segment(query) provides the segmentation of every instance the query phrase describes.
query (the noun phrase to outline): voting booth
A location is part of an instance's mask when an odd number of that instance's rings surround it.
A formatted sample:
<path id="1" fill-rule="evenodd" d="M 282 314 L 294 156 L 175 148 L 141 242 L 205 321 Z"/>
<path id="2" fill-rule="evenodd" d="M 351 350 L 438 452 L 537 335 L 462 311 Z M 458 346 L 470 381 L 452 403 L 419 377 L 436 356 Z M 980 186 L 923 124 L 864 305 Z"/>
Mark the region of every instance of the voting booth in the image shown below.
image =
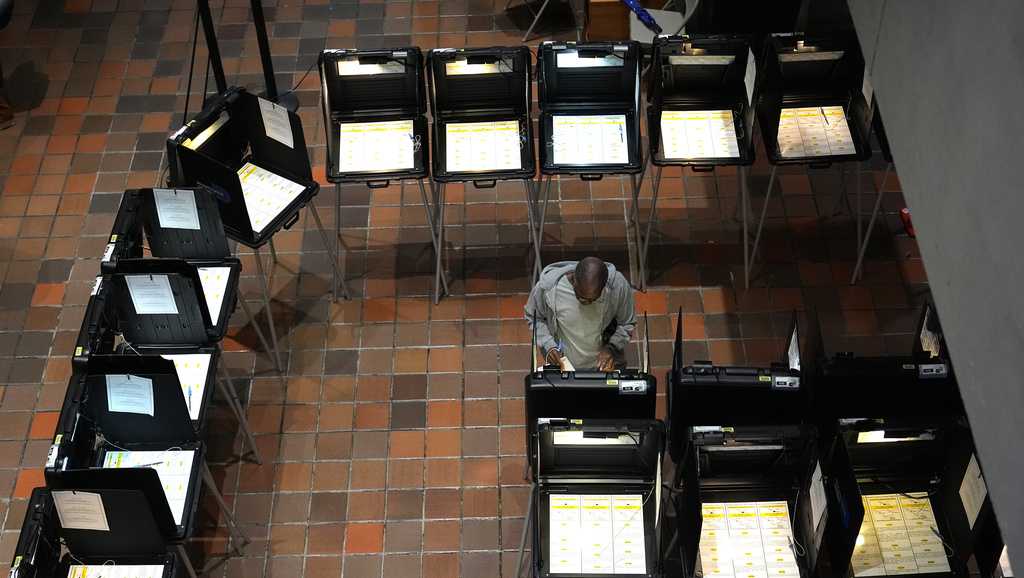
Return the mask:
<path id="1" fill-rule="evenodd" d="M 711 172 L 716 191 L 718 187 L 717 166 L 737 166 L 741 190 L 747 187 L 747 167 L 753 163 L 755 155 L 753 135 L 755 123 L 754 105 L 756 77 L 756 63 L 749 38 L 745 36 L 711 35 L 687 35 L 683 36 L 657 36 L 654 41 L 647 97 L 647 118 L 650 158 L 655 168 L 651 204 L 644 231 L 636 230 L 633 237 L 637 239 L 642 288 L 646 288 L 647 258 L 652 224 L 655 218 L 662 171 L 665 166 L 689 167 L 696 172 Z"/>
<path id="2" fill-rule="evenodd" d="M 669 451 L 674 461 L 679 462 L 686 445 L 687 427 L 700 420 L 697 425 L 733 425 L 737 423 L 764 424 L 798 424 L 803 422 L 808 406 L 808 395 L 803 378 L 808 369 L 800 350 L 806 345 L 801 343 L 796 312 L 792 314 L 782 356 L 768 366 L 718 366 L 709 361 L 698 360 L 689 365 L 685 364 L 682 355 L 683 332 L 681 308 L 678 317 L 673 352 L 673 362 L 667 378 L 667 406 L 669 434 Z"/>
<path id="3" fill-rule="evenodd" d="M 173 520 L 173 537 L 180 542 L 194 535 L 202 483 L 219 505 L 238 547 L 249 540 L 237 528 L 206 464 L 206 445 L 200 438 L 192 416 L 192 407 L 172 361 L 160 356 L 97 356 L 72 375 L 58 421 L 57 431 L 47 459 L 46 476 L 48 487 L 58 488 L 69 479 L 96 489 L 113 488 L 158 493 L 162 500 L 151 495 L 148 499 L 162 504 Z"/>
<path id="4" fill-rule="evenodd" d="M 155 258 L 183 259 L 198 269 L 201 289 L 213 322 L 229 321 L 236 302 L 240 304 L 266 351 L 272 356 L 277 355 L 245 300 L 238 298 L 238 277 L 241 270 L 237 259 L 232 258 L 220 218 L 215 193 L 206 188 L 166 189 L 127 189 L 122 198 L 101 263 L 101 272 L 110 274 L 117 271 L 116 263 L 121 259 L 139 259 L 148 255 Z"/>
<path id="5" fill-rule="evenodd" d="M 862 520 L 855 524 L 840 516 L 831 517 L 826 533 L 833 568 L 839 573 L 848 568 L 852 576 L 885 576 L 911 574 L 967 575 L 971 557 L 986 577 L 996 569 L 1002 542 L 960 397 L 937 315 L 930 304 L 925 304 L 915 335 L 913 351 L 902 355 L 869 357 L 843 351 L 821 362 L 816 380 L 813 413 L 822 423 L 822 445 L 832 444 L 832 470 L 855 476 L 855 485 L 848 492 L 863 511 Z"/>
<path id="6" fill-rule="evenodd" d="M 732 578 L 813 576 L 818 570 L 821 530 L 827 502 L 815 427 L 805 423 L 807 406 L 803 391 L 807 386 L 800 351 L 801 346 L 794 312 L 782 360 L 767 367 L 718 367 L 704 361 L 684 366 L 681 353 L 682 331 L 678 323 L 669 388 L 670 450 L 675 466 L 673 481 L 675 509 L 666 530 L 671 547 L 666 550 L 667 563 L 686 577 Z"/>
<path id="7" fill-rule="evenodd" d="M 201 293 L 204 287 L 217 286 L 224 301 L 233 301 L 240 264 L 233 258 L 210 262 L 203 260 L 116 258 L 119 252 L 131 253 L 130 236 L 118 238 L 104 265 L 112 273 L 96 277 L 74 351 L 73 364 L 81 368 L 95 359 L 133 357 L 162 358 L 173 364 L 192 419 L 198 432 L 205 431 L 205 418 L 215 387 L 219 389 L 238 423 L 255 460 L 260 464 L 261 458 L 239 397 L 224 366 L 220 362 L 220 343 L 230 316 L 221 304 L 210 305 L 213 295 Z"/>
<path id="8" fill-rule="evenodd" d="M 535 441 L 538 424 L 546 420 L 583 419 L 607 419 L 652 420 L 656 418 L 657 379 L 648 373 L 650 365 L 647 320 L 645 315 L 643 349 L 638 351 L 639 367 L 603 371 L 592 368 L 574 368 L 565 372 L 560 366 L 546 364 L 546 360 L 538 360 L 536 334 L 532 340 L 532 370 L 524 379 L 525 412 L 527 423 L 526 451 L 528 469 L 534 462 L 536 447 Z"/>
<path id="9" fill-rule="evenodd" d="M 555 175 L 575 175 L 586 181 L 601 179 L 605 175 L 630 175 L 634 203 L 639 195 L 639 175 L 644 167 L 642 144 L 640 140 L 640 44 L 635 42 L 606 42 L 580 43 L 547 41 L 539 46 L 537 58 L 540 114 L 539 119 L 541 172 L 544 177 L 543 187 L 538 186 L 534 211 L 535 229 L 534 241 L 537 251 L 534 278 L 539 277 L 542 264 L 539 256 L 552 180 Z"/>
<path id="10" fill-rule="evenodd" d="M 425 202 L 426 194 L 422 179 L 427 176 L 429 168 L 428 128 L 423 57 L 418 47 L 378 50 L 328 49 L 321 52 L 318 65 L 321 77 L 321 105 L 327 145 L 326 178 L 336 186 L 335 227 L 337 251 L 344 271 L 344 252 L 341 240 L 341 183 L 365 183 L 370 189 L 387 187 L 391 180 L 416 179 Z M 433 217 L 428 207 L 428 220 Z"/>
<path id="11" fill-rule="evenodd" d="M 182 564 L 188 565 L 188 559 L 176 560 L 167 518 L 155 513 L 160 511 L 141 492 L 111 488 L 98 491 L 77 491 L 39 487 L 33 490 L 29 500 L 10 571 L 11 578 L 86 578 L 96 576 L 107 578 L 174 578 Z"/>
<path id="12" fill-rule="evenodd" d="M 442 288 L 446 291 L 443 270 L 445 189 L 449 182 L 471 182 L 478 188 L 494 187 L 499 180 L 523 180 L 528 200 L 532 195 L 531 183 L 536 170 L 531 117 L 531 54 L 527 46 L 512 47 L 433 49 L 428 56 L 428 74 L 433 120 L 433 210 L 434 244 L 437 252 L 437 270 L 435 278 L 435 303 Z"/>
<path id="13" fill-rule="evenodd" d="M 825 168 L 840 162 L 842 188 L 839 201 L 846 200 L 845 163 L 855 163 L 856 189 L 860 189 L 860 162 L 870 157 L 869 141 L 870 109 L 865 93 L 864 61 L 855 37 L 851 35 L 819 38 L 787 33 L 771 35 L 761 55 L 758 76 L 759 89 L 755 99 L 758 123 L 772 171 L 753 241 L 744 236 L 746 286 L 748 285 L 778 167 L 782 165 L 803 165 L 813 168 Z M 749 194 L 743 204 L 749 208 Z"/>
<path id="14" fill-rule="evenodd" d="M 536 438 L 537 449 L 534 467 L 536 482 L 532 490 L 530 509 L 533 514 L 532 577 L 601 577 L 627 575 L 652 577 L 661 575 L 661 556 L 658 532 L 661 513 L 660 465 L 664 447 L 664 427 L 658 420 L 554 420 L 540 424 Z"/>
<path id="15" fill-rule="evenodd" d="M 269 242 L 275 260 L 272 237 L 279 230 L 289 228 L 297 222 L 301 208 L 308 206 L 329 256 L 335 282 L 342 278 L 336 254 L 312 200 L 319 190 L 319 184 L 314 180 L 300 119 L 297 114 L 277 104 L 247 92 L 241 88 L 233 88 L 207 101 L 206 107 L 193 119 L 170 136 L 167 143 L 171 187 L 200 186 L 214 191 L 218 199 L 223 226 L 229 238 L 253 249 L 273 351 L 275 368 L 281 371 L 274 318 L 271 313 L 269 288 L 260 249 Z M 332 285 L 332 297 L 337 298 L 337 282 Z"/>

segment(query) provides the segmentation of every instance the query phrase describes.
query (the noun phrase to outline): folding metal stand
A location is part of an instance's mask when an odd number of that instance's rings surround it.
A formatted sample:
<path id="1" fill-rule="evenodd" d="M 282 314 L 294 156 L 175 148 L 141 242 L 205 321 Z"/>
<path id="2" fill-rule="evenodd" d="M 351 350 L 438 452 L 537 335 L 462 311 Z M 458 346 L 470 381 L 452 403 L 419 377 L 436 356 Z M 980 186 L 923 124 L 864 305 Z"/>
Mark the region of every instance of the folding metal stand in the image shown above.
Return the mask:
<path id="1" fill-rule="evenodd" d="M 244 553 L 241 548 L 251 543 L 251 539 L 241 530 L 218 488 L 207 463 L 204 459 L 201 474 L 203 484 L 214 498 L 221 512 L 224 516 L 225 522 L 229 532 L 229 536 L 233 541 L 232 553 L 230 552 L 212 562 L 207 564 L 197 573 L 195 568 L 188 554 L 184 543 L 175 544 L 175 548 L 189 578 L 196 578 L 200 575 L 204 575 L 220 564 L 234 556 L 240 556 Z"/>
<path id="2" fill-rule="evenodd" d="M 523 37 L 522 42 L 526 43 L 551 1 L 552 0 L 545 0 L 539 10 L 534 12 L 529 0 L 525 0 L 523 4 L 535 16 Z M 572 0 L 567 0 L 573 15 L 574 23 L 578 42 L 582 41 L 581 27 L 577 18 L 577 12 Z M 503 11 L 508 11 L 514 0 L 507 0 L 506 4 Z"/>
<path id="3" fill-rule="evenodd" d="M 434 304 L 438 304 L 441 296 L 450 294 L 447 277 L 444 267 L 444 235 L 446 183 L 436 183 L 431 179 L 430 187 L 431 193 L 429 199 L 422 179 L 417 179 L 426 215 L 435 257 L 434 276 Z"/>
<path id="4" fill-rule="evenodd" d="M 858 255 L 856 263 L 851 277 L 850 284 L 853 285 L 861 278 L 863 262 L 876 219 L 879 213 L 883 196 L 888 179 L 893 167 L 893 162 L 888 162 L 881 183 L 876 192 L 876 198 L 866 230 L 862 228 L 862 222 L 861 199 L 862 192 L 859 186 L 856 195 L 856 203 Z"/>

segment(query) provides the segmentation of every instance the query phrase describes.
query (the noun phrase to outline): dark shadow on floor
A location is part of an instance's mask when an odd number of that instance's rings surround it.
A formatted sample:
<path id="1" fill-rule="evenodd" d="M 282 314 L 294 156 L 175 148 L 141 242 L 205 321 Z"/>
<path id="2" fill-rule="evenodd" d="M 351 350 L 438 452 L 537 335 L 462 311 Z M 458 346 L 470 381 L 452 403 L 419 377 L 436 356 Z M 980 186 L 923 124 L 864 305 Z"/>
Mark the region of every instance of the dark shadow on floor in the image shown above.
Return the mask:
<path id="1" fill-rule="evenodd" d="M 21 112 L 28 111 L 40 106 L 47 93 L 49 79 L 47 75 L 36 69 L 35 63 L 31 61 L 26 61 L 17 66 L 10 74 L 4 78 L 4 85 L 6 89 L 9 102 L 13 112 Z"/>

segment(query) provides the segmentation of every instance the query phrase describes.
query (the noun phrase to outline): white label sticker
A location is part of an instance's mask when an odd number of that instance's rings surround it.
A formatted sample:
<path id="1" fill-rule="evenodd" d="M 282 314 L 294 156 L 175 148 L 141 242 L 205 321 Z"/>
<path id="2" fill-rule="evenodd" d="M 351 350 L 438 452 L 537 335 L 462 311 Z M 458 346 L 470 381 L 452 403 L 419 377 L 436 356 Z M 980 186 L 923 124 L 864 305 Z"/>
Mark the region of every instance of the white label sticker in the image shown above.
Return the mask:
<path id="1" fill-rule="evenodd" d="M 178 314 L 177 308 L 167 275 L 126 275 L 125 278 L 136 313 L 141 315 L 152 314 Z"/>
<path id="2" fill-rule="evenodd" d="M 1008 550 L 1006 546 L 1004 546 L 1001 553 L 999 560 L 999 564 L 1002 571 L 1003 578 L 1013 578 L 1014 574 L 1010 562 L 1008 555 Z"/>
<path id="3" fill-rule="evenodd" d="M 960 486 L 959 494 L 967 516 L 970 527 L 973 529 L 987 494 L 987 487 L 975 455 L 972 454 Z"/>
<path id="4" fill-rule="evenodd" d="M 72 491 L 53 491 L 52 494 L 61 524 L 64 529 L 110 531 L 101 495 L 96 493 Z"/>
<path id="5" fill-rule="evenodd" d="M 97 295 L 101 287 L 102 281 L 102 277 L 99 276 L 95 278 L 93 287 L 91 291 L 91 295 L 93 296 Z"/>
<path id="6" fill-rule="evenodd" d="M 108 243 L 104 251 L 102 258 L 102 262 L 106 263 L 110 261 L 116 245 L 115 243 Z"/>
<path id="7" fill-rule="evenodd" d="M 290 148 L 294 148 L 294 144 L 292 130 L 288 112 L 286 108 L 269 100 L 257 97 L 259 104 L 262 120 L 266 136 L 275 140 Z"/>
<path id="8" fill-rule="evenodd" d="M 47 457 L 46 464 L 45 468 L 51 468 L 55 467 L 59 449 L 59 445 L 57 443 L 53 443 L 50 447 Z"/>
<path id="9" fill-rule="evenodd" d="M 748 55 L 744 79 L 744 82 L 748 99 L 748 104 L 753 107 L 753 96 L 756 79 L 756 61 L 752 49 L 748 48 Z"/>
<path id="10" fill-rule="evenodd" d="M 200 230 L 199 220 L 196 203 L 193 191 L 189 190 L 154 189 L 153 193 L 160 227 L 195 230 Z"/>
<path id="11" fill-rule="evenodd" d="M 813 527 L 816 531 L 824 517 L 827 510 L 827 499 L 824 487 L 823 478 L 820 462 L 816 462 L 814 471 L 812 475 L 809 489 L 813 523 Z"/>
<path id="12" fill-rule="evenodd" d="M 106 380 L 108 411 L 112 412 L 133 413 L 154 416 L 154 404 L 153 383 L 151 379 L 142 377 L 123 374 L 110 374 L 105 376 Z"/>

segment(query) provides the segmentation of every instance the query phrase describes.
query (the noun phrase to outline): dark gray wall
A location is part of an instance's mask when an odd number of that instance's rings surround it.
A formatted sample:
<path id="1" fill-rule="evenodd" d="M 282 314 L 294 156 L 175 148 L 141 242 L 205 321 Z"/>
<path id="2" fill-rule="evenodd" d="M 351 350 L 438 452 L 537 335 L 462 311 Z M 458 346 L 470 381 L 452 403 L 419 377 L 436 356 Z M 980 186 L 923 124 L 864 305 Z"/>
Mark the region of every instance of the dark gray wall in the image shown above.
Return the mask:
<path id="1" fill-rule="evenodd" d="M 923 258 L 952 356 L 991 495 L 1012 562 L 1019 576 L 1024 569 L 1024 179 L 1024 0 L 848 0 L 869 67 L 902 184 L 913 217 Z"/>

